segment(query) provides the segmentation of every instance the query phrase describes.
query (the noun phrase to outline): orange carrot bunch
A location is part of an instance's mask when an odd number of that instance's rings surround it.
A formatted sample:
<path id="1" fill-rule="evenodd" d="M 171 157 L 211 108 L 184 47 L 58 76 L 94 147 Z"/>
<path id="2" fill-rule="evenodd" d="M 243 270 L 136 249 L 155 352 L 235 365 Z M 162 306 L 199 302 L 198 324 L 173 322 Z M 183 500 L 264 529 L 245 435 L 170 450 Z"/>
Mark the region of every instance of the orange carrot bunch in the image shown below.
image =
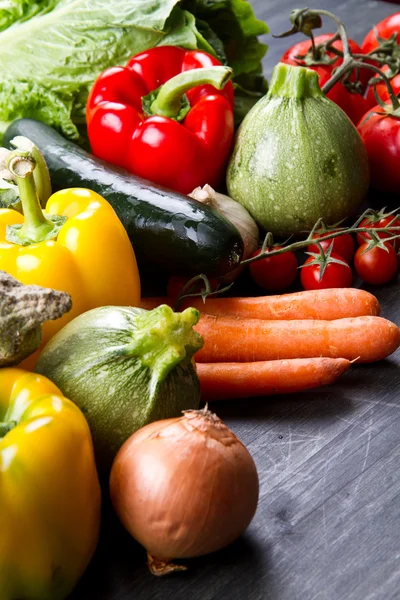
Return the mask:
<path id="1" fill-rule="evenodd" d="M 204 339 L 204 346 L 195 356 L 204 401 L 220 400 L 294 392 L 332 383 L 349 368 L 352 362 L 372 362 L 386 358 L 400 346 L 400 330 L 397 325 L 379 316 L 380 308 L 377 299 L 367 291 L 351 288 L 336 288 L 252 298 L 241 297 L 233 298 L 209 297 L 204 301 L 200 298 L 186 298 L 182 306 L 195 306 L 202 314 L 196 329 Z M 167 297 L 143 300 L 143 308 L 151 308 L 162 303 L 173 305 L 175 299 Z"/>

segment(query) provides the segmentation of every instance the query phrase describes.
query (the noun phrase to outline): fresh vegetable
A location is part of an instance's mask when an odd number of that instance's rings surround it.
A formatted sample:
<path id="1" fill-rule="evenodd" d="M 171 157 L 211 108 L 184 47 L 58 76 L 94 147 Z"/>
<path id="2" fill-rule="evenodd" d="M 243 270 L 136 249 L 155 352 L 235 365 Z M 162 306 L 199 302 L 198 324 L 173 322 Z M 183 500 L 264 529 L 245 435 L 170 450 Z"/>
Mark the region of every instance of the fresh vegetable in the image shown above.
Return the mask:
<path id="1" fill-rule="evenodd" d="M 1 534 L 0 557 L 0 597 L 4 600 L 65 600 L 85 570 L 96 548 L 100 523 L 100 488 L 95 466 L 90 430 L 84 416 L 74 404 L 65 398 L 54 384 L 44 377 L 15 368 L 0 369 L 0 526 Z"/>
<path id="2" fill-rule="evenodd" d="M 400 27 L 400 11 L 387 17 L 372 27 L 363 40 L 361 47 L 364 54 L 367 54 L 376 51 L 382 41 L 392 39 L 394 47 L 400 43 L 399 35 Z"/>
<path id="3" fill-rule="evenodd" d="M 6 166 L 10 155 L 10 150 L 2 147 L 0 149 L 0 208 L 14 208 L 21 212 L 22 208 L 19 196 L 19 191 L 17 179 Z M 44 159 L 38 148 L 31 142 L 27 139 L 19 138 L 20 149 L 30 152 L 37 166 L 33 172 L 33 177 L 37 193 L 41 206 L 44 207 L 52 192 L 50 176 Z"/>
<path id="4" fill-rule="evenodd" d="M 315 253 L 309 252 L 310 256 L 306 260 L 301 269 L 301 281 L 302 285 L 305 290 L 310 290 L 342 287 L 347 288 L 351 286 L 352 280 L 352 271 L 349 265 L 344 261 L 342 257 L 332 251 L 332 244 L 325 253 L 322 247 Z"/>
<path id="5" fill-rule="evenodd" d="M 396 99 L 393 107 L 387 103 L 385 108 L 377 105 L 364 115 L 357 128 L 361 136 L 368 154 L 371 176 L 371 185 L 375 188 L 382 191 L 397 193 L 400 188 L 400 171 L 398 167 L 400 159 L 400 102 Z"/>
<path id="6" fill-rule="evenodd" d="M 202 339 L 193 329 L 200 315 L 196 309 L 190 308 L 181 313 L 175 313 L 166 305 L 149 312 L 138 308 L 109 306 L 91 310 L 73 320 L 50 341 L 41 353 L 37 366 L 37 371 L 51 378 L 69 398 L 81 408 L 87 417 L 92 432 L 98 466 L 103 472 L 107 472 L 116 453 L 122 444 L 134 431 L 154 420 L 178 416 L 182 410 L 198 408 L 200 398 L 199 383 L 191 357 L 202 345 Z"/>
<path id="7" fill-rule="evenodd" d="M 312 238 L 319 241 L 318 243 L 310 244 L 307 248 L 307 252 L 312 253 L 319 252 L 319 244 L 325 253 L 332 244 L 332 253 L 340 256 L 346 262 L 350 264 L 353 259 L 355 251 L 355 245 L 353 237 L 350 233 L 344 233 L 338 237 L 330 240 L 323 240 L 319 239 L 327 232 L 323 231 L 324 232 L 313 234 Z M 339 229 L 333 229 L 327 231 L 339 231 Z"/>
<path id="8" fill-rule="evenodd" d="M 370 87 L 368 88 L 367 97 L 368 101 L 370 104 L 369 109 L 373 108 L 376 104 L 376 99 L 375 94 L 384 102 L 389 101 L 390 97 L 386 83 L 377 75 L 377 76 L 372 79 Z M 390 78 L 390 83 L 396 96 L 400 93 L 400 74 Z M 386 75 L 390 75 L 390 68 L 385 64 L 381 69 Z M 366 110 L 362 117 L 367 112 Z"/>
<path id="9" fill-rule="evenodd" d="M 400 344 L 400 329 L 393 323 L 378 316 L 368 316 L 338 319 L 333 321 L 317 320 L 277 320 L 243 319 L 235 317 L 202 315 L 195 329 L 204 338 L 204 346 L 196 355 L 196 362 L 242 362 L 297 358 L 308 358 L 322 356 L 355 360 L 360 363 L 378 361 L 388 356 L 396 350 Z"/>
<path id="10" fill-rule="evenodd" d="M 298 265 L 296 255 L 290 251 L 270 257 L 267 256 L 261 260 L 251 263 L 249 267 L 251 276 L 256 283 L 263 289 L 273 291 L 282 291 L 289 287 L 296 279 L 298 270 Z M 259 248 L 252 256 L 257 256 L 262 252 Z"/>
<path id="11" fill-rule="evenodd" d="M 257 248 L 259 244 L 259 230 L 257 224 L 248 211 L 243 206 L 226 195 L 217 192 L 208 184 L 201 188 L 197 186 L 188 196 L 202 203 L 215 209 L 233 223 L 239 232 L 242 238 L 244 247 L 242 259 L 250 257 Z M 241 271 L 240 268 L 235 271 Z"/>
<path id="12" fill-rule="evenodd" d="M 399 66 L 399 49 L 400 13 L 396 13 L 385 18 L 371 29 L 366 36 L 362 44 L 362 51 L 366 54 L 372 54 L 374 63 L 389 77 L 393 89 L 396 96 L 400 91 L 400 77 L 398 74 Z M 371 80 L 367 95 L 367 99 L 372 103 L 371 108 L 376 105 L 374 89 L 376 93 L 381 100 L 386 102 L 389 98 L 389 94 L 385 83 L 378 75 Z"/>
<path id="13" fill-rule="evenodd" d="M 395 249 L 391 244 L 382 242 L 378 244 L 367 242 L 359 247 L 356 252 L 354 262 L 355 269 L 360 278 L 364 281 L 371 284 L 378 285 L 384 284 L 392 280 L 395 276 L 398 270 L 398 263 Z"/>
<path id="14" fill-rule="evenodd" d="M 21 119 L 10 126 L 5 135 L 8 144 L 16 135 L 24 135 L 36 143 L 45 157 L 55 189 L 70 187 L 86 187 L 99 193 L 107 199 L 121 220 L 134 246 L 136 254 L 163 265 L 174 272 L 185 271 L 189 273 L 224 274 L 238 266 L 243 250 L 243 243 L 238 231 L 228 220 L 209 207 L 204 206 L 190 198 L 153 185 L 92 156 L 71 142 L 67 141 L 55 131 L 43 123 L 28 119 Z"/>
<path id="15" fill-rule="evenodd" d="M 0 209 L 0 239 L 2 246 L 0 257 L 0 268 L 26 284 L 34 284 L 67 292 L 72 298 L 72 309 L 59 320 L 46 322 L 43 327 L 43 344 L 64 325 L 79 314 L 91 308 L 108 304 L 136 305 L 140 298 L 140 282 L 134 253 L 126 233 L 111 206 L 98 194 L 88 189 L 79 188 L 62 190 L 50 196 L 44 212 L 40 207 L 33 178 L 35 162 L 31 153 L 17 150 L 9 155 L 8 165 L 18 182 L 24 216 L 12 209 Z"/>
<path id="16" fill-rule="evenodd" d="M 283 235 L 299 234 L 313 227 L 317 220 L 322 218 L 326 224 L 331 224 L 351 215 L 356 211 L 368 189 L 369 179 L 367 155 L 360 136 L 340 109 L 324 96 L 319 86 L 317 73 L 309 69 L 279 63 L 274 70 L 269 92 L 249 113 L 241 125 L 227 173 L 227 185 L 230 196 L 244 205 L 261 226 L 274 234 Z"/>
<path id="17" fill-rule="evenodd" d="M 148 553 L 149 565 L 154 574 L 161 575 L 184 567 L 171 564 L 172 558 L 191 558 L 219 550 L 234 541 L 250 524 L 257 507 L 259 488 L 257 470 L 251 455 L 230 429 L 214 414 L 205 409 L 200 411 L 185 411 L 182 417 L 152 423 L 131 436 L 118 453 L 112 468 L 110 480 L 111 499 L 118 516 L 131 535 L 144 546 Z"/>
<path id="18" fill-rule="evenodd" d="M 251 5 L 240 0 L 212 0 L 202 1 L 182 0 L 40 0 L 40 2 L 15 2 L 3 4 L 0 10 L 0 134 L 4 132 L 8 124 L 17 118 L 28 116 L 41 120 L 55 127 L 70 139 L 78 139 L 80 132 L 84 134 L 85 106 L 89 90 L 95 80 L 106 68 L 124 63 L 133 55 L 156 46 L 170 45 L 203 50 L 230 64 L 237 78 L 241 99 L 246 100 L 246 105 L 257 100 L 265 84 L 261 71 L 261 60 L 268 48 L 258 40 L 258 36 L 268 32 L 267 25 L 255 18 Z"/>
<path id="19" fill-rule="evenodd" d="M 386 240 L 389 238 L 393 238 L 393 234 L 400 233 L 400 217 L 394 213 L 398 211 L 389 212 L 370 210 L 365 218 L 361 221 L 360 226 L 373 229 L 373 235 L 380 239 Z M 359 245 L 363 244 L 368 240 L 372 239 L 370 233 L 364 231 L 364 232 L 357 234 L 357 241 Z M 391 239 L 388 243 L 392 244 L 396 249 L 400 240 L 398 239 Z M 387 232 L 375 232 L 379 228 L 387 228 Z M 393 228 L 399 228 L 396 230 Z"/>
<path id="20" fill-rule="evenodd" d="M 185 301 L 202 312 L 214 315 L 229 315 L 244 318 L 252 318 L 270 320 L 276 319 L 280 320 L 297 319 L 315 319 L 330 320 L 368 315 L 377 316 L 380 312 L 380 307 L 377 298 L 364 290 L 352 288 L 338 288 L 310 291 L 302 291 L 288 294 L 253 297 L 245 297 L 207 298 L 204 303 L 200 298 L 191 298 Z M 151 309 L 164 303 L 168 303 L 168 298 L 162 297 L 158 298 L 141 298 L 140 307 L 147 309 Z"/>
<path id="21" fill-rule="evenodd" d="M 198 363 L 197 368 L 201 389 L 201 397 L 203 402 L 217 401 L 227 399 L 235 399 L 297 392 L 332 383 L 350 367 L 350 361 L 340 358 L 333 358 L 320 357 L 316 358 L 245 362 Z"/>
<path id="22" fill-rule="evenodd" d="M 42 325 L 45 321 L 57 319 L 70 310 L 72 305 L 70 296 L 66 293 L 33 285 L 25 286 L 5 272 L 0 270 L 0 367 L 9 366 L 19 363 L 35 351 L 39 347 L 42 340 Z"/>
<path id="23" fill-rule="evenodd" d="M 314 38 L 314 50 L 310 39 L 304 40 L 296 44 L 287 50 L 279 60 L 283 63 L 300 66 L 305 66 L 313 70 L 318 74 L 321 89 L 332 75 L 333 70 L 343 64 L 343 58 L 332 51 L 332 48 L 338 50 L 343 56 L 343 45 L 341 40 L 335 40 L 333 33 L 325 33 Z M 357 124 L 362 117 L 375 103 L 373 98 L 364 98 L 363 94 L 348 89 L 343 82 L 338 81 L 327 94 L 328 98 L 334 102 L 344 111 L 354 124 Z M 351 80 L 358 79 L 361 84 L 361 91 L 365 91 L 366 85 L 372 74 L 369 70 L 361 68 L 357 74 L 354 70 L 349 78 Z M 361 48 L 349 38 L 349 47 L 352 54 L 362 52 Z"/>
<path id="24" fill-rule="evenodd" d="M 187 194 L 197 186 L 209 183 L 215 186 L 221 183 L 234 136 L 233 102 L 233 86 L 229 81 L 232 71 L 210 55 L 199 51 L 190 51 L 172 46 L 164 46 L 151 49 L 132 57 L 125 67 L 112 67 L 103 72 L 95 82 L 89 94 L 87 105 L 87 120 L 90 145 L 95 156 L 126 169 L 130 172 L 176 191 Z"/>

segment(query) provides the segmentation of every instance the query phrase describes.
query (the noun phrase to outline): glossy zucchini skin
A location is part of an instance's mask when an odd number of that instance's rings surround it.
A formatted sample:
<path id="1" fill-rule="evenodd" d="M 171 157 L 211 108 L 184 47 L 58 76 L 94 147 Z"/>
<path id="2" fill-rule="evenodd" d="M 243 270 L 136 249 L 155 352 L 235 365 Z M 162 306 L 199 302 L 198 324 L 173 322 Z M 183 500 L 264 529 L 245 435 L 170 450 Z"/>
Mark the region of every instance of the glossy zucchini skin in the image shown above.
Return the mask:
<path id="1" fill-rule="evenodd" d="M 220 276 L 234 269 L 240 261 L 243 251 L 243 243 L 237 228 L 215 210 L 179 193 L 165 189 L 95 157 L 62 136 L 56 131 L 42 122 L 30 119 L 20 119 L 10 124 L 2 141 L 5 146 L 10 147 L 10 140 L 19 135 L 27 137 L 37 145 L 43 154 L 49 169 L 53 191 L 71 187 L 84 187 L 95 191 L 108 200 L 125 227 L 138 258 L 165 266 L 171 272 L 190 274 L 204 273 L 211 276 Z"/>

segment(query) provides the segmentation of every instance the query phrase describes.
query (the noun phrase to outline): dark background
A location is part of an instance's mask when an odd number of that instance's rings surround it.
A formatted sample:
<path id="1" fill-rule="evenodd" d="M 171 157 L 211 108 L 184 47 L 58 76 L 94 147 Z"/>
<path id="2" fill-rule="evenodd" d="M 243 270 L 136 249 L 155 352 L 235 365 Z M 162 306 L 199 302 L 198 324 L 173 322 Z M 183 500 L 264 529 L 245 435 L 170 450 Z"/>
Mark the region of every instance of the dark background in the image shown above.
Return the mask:
<path id="1" fill-rule="evenodd" d="M 400 351 L 389 359 L 373 365 L 355 366 L 336 385 L 319 390 L 290 396 L 214 404 L 212 408 L 248 447 L 256 462 L 260 479 L 260 500 L 255 518 L 244 536 L 230 547 L 215 554 L 187 562 L 189 571 L 158 580 L 147 571 L 144 550 L 130 538 L 106 509 L 102 536 L 97 555 L 70 600 L 392 600 L 400 598 Z M 311 7 L 332 10 L 347 24 L 350 37 L 360 42 L 373 24 L 398 9 L 393 3 L 363 0 L 330 1 L 321 0 Z M 256 14 L 268 23 L 271 33 L 279 33 L 289 28 L 288 14 L 296 5 L 293 0 L 251 0 Z M 379 297 L 383 315 L 400 325 L 399 281 L 370 291 Z M 268 77 L 283 51 L 301 37 L 275 40 L 270 35 L 265 38 L 270 47 L 263 64 Z M 387 199 L 377 193 L 373 199 L 378 207 L 386 206 Z M 322 31 L 333 30 L 330 25 Z"/>

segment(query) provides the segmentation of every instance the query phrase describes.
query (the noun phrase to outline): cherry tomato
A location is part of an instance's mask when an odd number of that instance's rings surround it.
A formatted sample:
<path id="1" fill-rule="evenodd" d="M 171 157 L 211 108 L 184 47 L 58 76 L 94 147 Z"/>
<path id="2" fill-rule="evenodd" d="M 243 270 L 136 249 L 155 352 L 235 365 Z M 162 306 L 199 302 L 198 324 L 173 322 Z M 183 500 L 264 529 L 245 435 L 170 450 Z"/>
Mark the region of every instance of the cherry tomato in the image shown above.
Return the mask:
<path id="1" fill-rule="evenodd" d="M 394 249 L 390 244 L 386 244 L 387 252 L 385 249 L 375 246 L 368 250 L 368 243 L 364 243 L 357 250 L 355 254 L 354 263 L 355 269 L 360 278 L 364 281 L 371 284 L 378 285 L 386 283 L 393 279 L 397 272 L 398 268 L 398 263 L 396 253 Z"/>
<path id="2" fill-rule="evenodd" d="M 355 244 L 352 235 L 349 232 L 335 238 L 321 241 L 319 242 L 325 252 L 330 246 L 332 243 L 332 251 L 336 254 L 342 257 L 347 263 L 351 263 L 355 252 Z M 315 244 L 311 244 L 307 249 L 308 252 L 318 253 L 320 248 Z M 313 235 L 313 239 L 318 239 L 325 234 L 322 233 Z M 329 230 L 329 233 L 332 233 L 337 230 Z"/>
<path id="3" fill-rule="evenodd" d="M 371 29 L 365 37 L 361 47 L 362 49 L 362 53 L 366 54 L 376 49 L 379 45 L 379 41 L 377 35 L 384 39 L 388 39 L 395 34 L 397 35 L 397 44 L 400 45 L 400 38 L 399 34 L 400 30 L 400 12 L 398 12 L 385 18 Z M 387 88 L 384 82 L 380 82 L 375 86 L 378 94 L 381 99 L 386 102 L 389 98 Z M 390 80 L 395 93 L 397 95 L 400 91 L 400 73 Z M 368 90 L 367 96 L 367 100 L 376 104 L 372 85 L 370 86 Z M 389 69 L 388 65 L 383 66 L 372 62 L 381 68 L 386 73 Z"/>
<path id="4" fill-rule="evenodd" d="M 376 105 L 376 101 L 374 93 L 373 87 L 375 87 L 378 95 L 382 101 L 387 102 L 389 101 L 389 93 L 386 85 L 384 81 L 379 81 L 375 86 L 369 86 L 367 94 L 367 100 L 371 108 Z M 400 93 L 400 74 L 397 74 L 394 78 L 390 79 L 390 82 L 394 91 L 396 95 Z M 386 65 L 382 67 L 382 72 L 387 72 L 390 68 Z M 377 78 L 380 76 L 376 76 Z"/>
<path id="5" fill-rule="evenodd" d="M 400 11 L 387 17 L 374 26 L 367 34 L 362 43 L 361 49 L 363 54 L 366 54 L 378 47 L 379 43 L 376 33 L 380 37 L 386 39 L 390 38 L 394 34 L 399 34 L 400 30 Z M 398 35 L 398 43 L 400 43 L 400 39 Z"/>
<path id="6" fill-rule="evenodd" d="M 269 257 L 250 263 L 250 273 L 254 281 L 263 289 L 271 291 L 281 291 L 289 287 L 296 279 L 298 267 L 297 258 L 293 252 L 287 252 Z M 252 256 L 258 256 L 262 249 L 258 249 Z M 272 249 L 277 249 L 280 247 L 275 247 Z"/>
<path id="7" fill-rule="evenodd" d="M 342 83 L 338 81 L 328 93 L 327 97 L 337 104 L 348 116 L 356 125 L 365 113 L 376 103 L 374 98 L 372 101 L 359 94 L 348 91 Z M 285 52 L 279 61 L 289 64 L 298 65 L 304 65 L 304 60 L 295 57 L 306 55 L 311 47 L 311 41 L 308 39 L 294 45 Z M 333 70 L 343 62 L 340 57 L 334 64 L 324 64 L 306 65 L 318 73 L 319 77 L 319 83 L 321 87 L 330 79 Z M 361 69 L 359 78 L 364 88 L 371 77 L 371 72 L 366 69 Z M 316 37 L 315 42 L 317 45 L 327 41 L 334 35 L 328 33 Z M 352 53 L 360 53 L 361 49 L 353 40 L 349 40 L 350 49 Z M 337 49 L 342 50 L 342 42 L 339 40 L 332 45 Z M 335 54 L 327 52 L 327 56 L 332 59 Z M 352 74 L 350 79 L 355 80 L 354 74 Z"/>
<path id="8" fill-rule="evenodd" d="M 380 106 L 374 106 L 362 119 L 357 128 L 363 140 L 367 150 L 369 160 L 371 177 L 371 185 L 378 190 L 390 192 L 400 192 L 400 118 L 387 114 Z"/>
<path id="9" fill-rule="evenodd" d="M 303 263 L 307 266 L 302 267 L 301 272 L 301 282 L 304 289 L 309 290 L 345 287 L 350 287 L 352 282 L 352 272 L 350 267 L 347 263 L 343 264 L 343 258 L 335 253 L 331 253 L 329 258 L 342 261 L 340 263 L 327 261 L 328 263 L 321 278 L 321 264 L 312 264 L 315 259 L 311 256 Z"/>
<path id="10" fill-rule="evenodd" d="M 400 219 L 392 215 L 374 218 L 374 214 L 362 220 L 359 226 L 362 227 L 367 227 L 372 229 L 377 228 L 392 227 L 400 227 Z M 371 239 L 371 237 L 368 232 L 365 232 L 357 234 L 357 241 L 360 246 L 366 242 L 364 241 Z M 400 233 L 400 228 L 397 232 L 389 233 L 380 232 L 376 235 L 381 239 L 385 239 L 397 233 Z M 392 242 L 388 242 L 395 247 L 395 249 L 399 247 L 399 239 L 390 241 Z"/>

